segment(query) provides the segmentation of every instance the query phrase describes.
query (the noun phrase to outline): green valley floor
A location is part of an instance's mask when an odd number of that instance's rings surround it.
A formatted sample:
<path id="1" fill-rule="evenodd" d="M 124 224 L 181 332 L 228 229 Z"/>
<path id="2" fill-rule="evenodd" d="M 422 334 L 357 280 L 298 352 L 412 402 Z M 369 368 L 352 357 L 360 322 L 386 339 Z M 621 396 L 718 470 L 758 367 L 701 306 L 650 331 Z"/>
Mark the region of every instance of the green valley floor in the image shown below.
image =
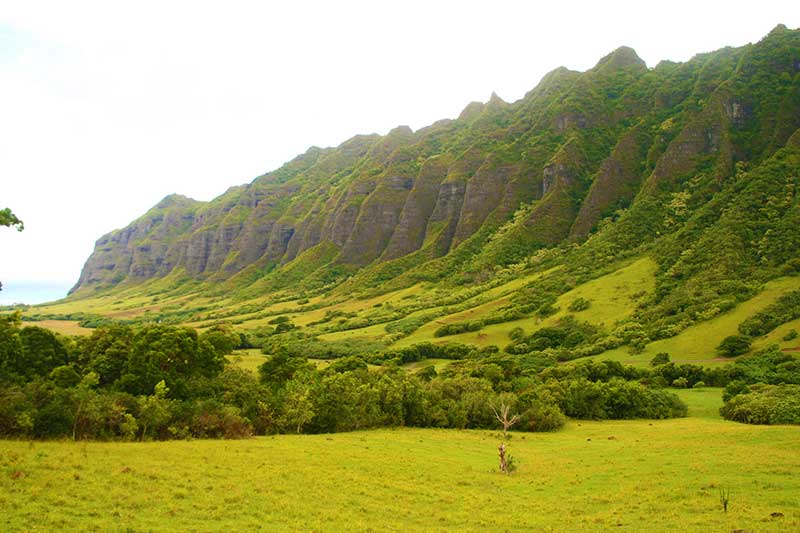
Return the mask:
<path id="1" fill-rule="evenodd" d="M 52 530 L 118 531 L 337 530 L 419 530 L 566 531 L 570 530 L 685 531 L 800 531 L 800 426 L 749 426 L 719 419 L 720 389 L 681 390 L 680 394 L 690 406 L 689 418 L 659 421 L 572 421 L 559 433 L 514 433 L 507 443 L 519 470 L 509 477 L 498 472 L 497 449 L 502 436 L 499 432 L 422 429 L 394 429 L 324 435 L 289 435 L 233 441 L 181 441 L 136 443 L 0 441 L 0 529 L 7 531 Z M 719 491 L 730 491 L 728 512 L 723 512 Z"/>

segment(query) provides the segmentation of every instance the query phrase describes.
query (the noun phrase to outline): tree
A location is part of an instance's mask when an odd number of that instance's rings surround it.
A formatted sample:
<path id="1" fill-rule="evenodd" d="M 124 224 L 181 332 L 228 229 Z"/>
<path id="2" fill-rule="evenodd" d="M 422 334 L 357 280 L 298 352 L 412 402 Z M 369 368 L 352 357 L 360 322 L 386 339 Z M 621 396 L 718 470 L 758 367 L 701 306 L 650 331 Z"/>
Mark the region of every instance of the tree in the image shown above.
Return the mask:
<path id="1" fill-rule="evenodd" d="M 73 441 L 77 440 L 77 432 L 80 424 L 89 425 L 93 419 L 97 417 L 98 405 L 98 396 L 94 389 L 98 385 L 99 379 L 95 372 L 90 372 L 82 378 L 80 382 L 72 391 L 72 397 L 75 409 L 72 432 L 72 437 Z"/>
<path id="2" fill-rule="evenodd" d="M 666 364 L 670 362 L 670 355 L 665 352 L 660 352 L 653 357 L 650 362 L 651 366 L 658 366 Z"/>
<path id="3" fill-rule="evenodd" d="M 259 367 L 260 382 L 269 385 L 275 389 L 280 388 L 295 376 L 295 374 L 303 370 L 313 369 L 313 365 L 304 357 L 293 357 L 285 348 L 281 347 L 268 359 Z"/>
<path id="4" fill-rule="evenodd" d="M 311 422 L 315 415 L 313 401 L 311 397 L 310 385 L 300 380 L 290 380 L 287 385 L 282 398 L 282 412 L 278 422 L 280 426 L 286 430 L 292 430 L 299 434 L 308 423 Z"/>
<path id="5" fill-rule="evenodd" d="M 13 214 L 9 208 L 5 208 L 0 211 L 0 226 L 11 227 L 16 227 L 17 231 L 22 231 L 24 228 L 24 224 L 17 216 Z M 0 282 L 0 292 L 2 289 L 2 282 Z"/>
<path id="6" fill-rule="evenodd" d="M 210 329 L 200 335 L 199 340 L 206 341 L 212 345 L 217 355 L 225 356 L 229 354 L 242 342 L 239 334 L 235 333 L 230 325 L 224 324 L 220 324 L 211 327 Z"/>
<path id="7" fill-rule="evenodd" d="M 139 397 L 139 412 L 142 428 L 141 441 L 143 441 L 148 431 L 148 427 L 156 429 L 170 420 L 170 400 L 166 398 L 169 389 L 163 379 L 154 386 L 154 395 Z"/>
<path id="8" fill-rule="evenodd" d="M 0 376 L 8 377 L 11 375 L 19 376 L 19 369 L 23 366 L 23 347 L 20 335 L 20 315 L 18 311 L 7 315 L 0 315 Z"/>
<path id="9" fill-rule="evenodd" d="M 24 228 L 24 224 L 9 208 L 5 208 L 0 210 L 0 226 L 11 227 L 16 227 L 17 231 L 22 231 Z"/>
<path id="10" fill-rule="evenodd" d="M 68 364 L 67 350 L 57 336 L 49 330 L 36 326 L 29 326 L 21 329 L 19 334 L 22 345 L 22 367 L 17 369 L 17 373 L 28 378 L 38 375 L 43 376 L 48 375 L 54 368 Z"/>
<path id="11" fill-rule="evenodd" d="M 507 432 L 520 418 L 520 416 L 516 414 L 510 417 L 509 416 L 511 408 L 511 404 L 504 399 L 500 399 L 500 406 L 491 406 L 496 419 L 503 425 L 503 434 L 504 438 L 507 438 Z"/>
<path id="12" fill-rule="evenodd" d="M 742 354 L 746 352 L 750 349 L 752 341 L 750 337 L 745 335 L 731 335 L 722 340 L 717 349 L 720 354 L 727 357 L 734 357 Z"/>

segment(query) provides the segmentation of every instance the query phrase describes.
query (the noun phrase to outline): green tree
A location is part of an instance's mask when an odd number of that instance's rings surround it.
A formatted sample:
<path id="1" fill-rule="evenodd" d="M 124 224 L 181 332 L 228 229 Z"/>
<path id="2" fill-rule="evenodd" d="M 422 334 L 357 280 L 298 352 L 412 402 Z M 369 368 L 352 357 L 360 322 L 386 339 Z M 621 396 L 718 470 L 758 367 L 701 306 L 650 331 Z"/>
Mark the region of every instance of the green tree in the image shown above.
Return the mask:
<path id="1" fill-rule="evenodd" d="M 101 386 L 110 386 L 120 379 L 125 372 L 128 365 L 128 360 L 132 349 L 133 331 L 130 326 L 120 325 L 110 325 L 96 328 L 90 336 L 81 338 L 78 350 L 80 354 L 81 363 L 98 374 Z"/>
<path id="2" fill-rule="evenodd" d="M 57 367 L 68 364 L 67 351 L 57 336 L 49 330 L 36 326 L 30 326 L 20 329 L 20 339 L 22 343 L 22 359 L 23 367 L 18 369 L 18 373 L 30 378 L 35 375 L 45 376 Z"/>
<path id="3" fill-rule="evenodd" d="M 716 350 L 722 355 L 728 357 L 734 357 L 745 353 L 750 349 L 752 341 L 750 337 L 745 335 L 731 335 L 722 340 Z"/>
<path id="4" fill-rule="evenodd" d="M 9 208 L 5 208 L 0 211 L 0 226 L 11 227 L 16 227 L 17 231 L 22 231 L 24 228 L 24 224 L 17 216 L 13 214 Z M 2 282 L 0 282 L 0 292 L 2 289 Z"/>
<path id="5" fill-rule="evenodd" d="M 163 379 L 155 385 L 153 395 L 142 397 L 139 398 L 139 421 L 142 427 L 141 440 L 143 441 L 147 434 L 149 428 L 156 429 L 165 424 L 170 418 L 170 400 L 166 397 L 169 391 Z"/>
<path id="6" fill-rule="evenodd" d="M 80 382 L 72 391 L 72 397 L 75 409 L 73 421 L 72 435 L 73 441 L 77 439 L 78 429 L 83 425 L 85 430 L 98 415 L 98 408 L 99 398 L 97 393 L 94 389 L 98 385 L 99 379 L 95 372 L 90 372 L 82 378 Z"/>
<path id="7" fill-rule="evenodd" d="M 0 209 L 0 226 L 11 227 L 16 227 L 17 231 L 22 231 L 24 229 L 24 225 L 22 221 L 8 208 Z"/>
<path id="8" fill-rule="evenodd" d="M 290 430 L 299 434 L 308 423 L 313 419 L 315 414 L 311 391 L 309 384 L 299 380 L 293 380 L 288 383 L 284 393 L 282 404 L 282 412 L 278 420 L 279 425 L 285 430 Z"/>
<path id="9" fill-rule="evenodd" d="M 304 357 L 292 357 L 286 349 L 281 348 L 259 367 L 259 374 L 261 382 L 276 388 L 280 388 L 295 376 L 295 374 L 304 369 L 312 369 L 313 365 Z"/>
<path id="10" fill-rule="evenodd" d="M 19 311 L 8 315 L 0 315 L 0 376 L 5 376 L 18 375 L 19 369 L 22 365 L 23 353 L 23 348 L 20 336 L 20 318 Z"/>
<path id="11" fill-rule="evenodd" d="M 224 356 L 230 354 L 242 342 L 239 334 L 235 333 L 230 325 L 224 324 L 216 325 L 200 335 L 199 340 L 208 342 L 214 347 L 216 354 Z"/>

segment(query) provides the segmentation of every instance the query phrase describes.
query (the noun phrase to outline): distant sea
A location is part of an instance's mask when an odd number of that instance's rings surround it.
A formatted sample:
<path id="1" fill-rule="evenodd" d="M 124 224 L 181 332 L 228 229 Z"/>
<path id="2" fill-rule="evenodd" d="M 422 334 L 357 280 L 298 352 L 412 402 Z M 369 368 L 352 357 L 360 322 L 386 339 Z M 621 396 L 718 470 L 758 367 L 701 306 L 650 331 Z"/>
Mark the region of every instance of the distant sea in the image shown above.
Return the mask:
<path id="1" fill-rule="evenodd" d="M 0 305 L 10 305 L 20 303 L 32 305 L 35 304 L 48 302 L 64 298 L 74 282 L 62 282 L 20 281 L 1 279 L 2 283 L 2 291 L 0 291 Z"/>

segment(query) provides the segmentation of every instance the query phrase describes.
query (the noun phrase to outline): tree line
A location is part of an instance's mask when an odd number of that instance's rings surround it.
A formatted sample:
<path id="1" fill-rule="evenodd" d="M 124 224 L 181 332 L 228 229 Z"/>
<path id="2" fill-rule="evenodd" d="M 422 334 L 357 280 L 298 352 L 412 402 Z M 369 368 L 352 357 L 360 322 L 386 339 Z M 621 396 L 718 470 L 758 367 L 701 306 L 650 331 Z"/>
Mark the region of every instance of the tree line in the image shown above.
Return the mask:
<path id="1" fill-rule="evenodd" d="M 268 355 L 256 373 L 238 368 L 225 359 L 241 339 L 229 327 L 218 326 L 201 333 L 189 328 L 154 324 L 141 326 L 115 325 L 100 327 L 87 337 L 65 337 L 36 326 L 23 327 L 17 315 L 0 316 L 0 435 L 15 437 L 138 440 L 185 438 L 233 438 L 276 433 L 324 433 L 383 427 L 498 428 L 497 411 L 502 410 L 517 419 L 513 429 L 524 431 L 551 431 L 561 428 L 568 418 L 591 419 L 667 418 L 685 416 L 688 408 L 667 386 L 726 385 L 730 399 L 759 391 L 754 383 L 800 383 L 800 365 L 795 357 L 770 350 L 719 368 L 674 364 L 661 358 L 653 368 L 635 368 L 614 362 L 589 360 L 569 365 L 557 365 L 496 350 L 454 345 L 435 348 L 429 344 L 386 352 L 383 357 L 344 356 L 322 368 L 295 351 L 279 349 Z M 424 361 L 426 356 L 448 354 L 453 362 L 441 369 L 428 365 L 409 372 L 398 364 L 407 360 Z"/>

